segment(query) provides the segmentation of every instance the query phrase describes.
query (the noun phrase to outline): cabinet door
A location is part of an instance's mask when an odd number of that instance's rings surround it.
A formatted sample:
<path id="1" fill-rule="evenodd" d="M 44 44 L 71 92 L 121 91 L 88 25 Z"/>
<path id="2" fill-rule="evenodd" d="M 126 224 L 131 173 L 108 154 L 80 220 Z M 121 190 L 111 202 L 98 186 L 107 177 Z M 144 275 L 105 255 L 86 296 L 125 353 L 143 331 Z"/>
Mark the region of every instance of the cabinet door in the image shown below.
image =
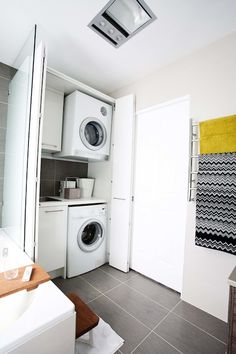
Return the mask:
<path id="1" fill-rule="evenodd" d="M 127 95 L 116 100 L 116 107 L 114 121 L 113 150 L 112 165 L 113 163 L 112 174 L 112 189 L 111 212 L 110 237 L 110 253 L 109 264 L 112 266 L 125 272 L 129 271 L 130 251 L 131 223 L 132 210 L 133 160 L 134 134 L 134 95 Z"/>
<path id="2" fill-rule="evenodd" d="M 63 206 L 54 206 L 50 207 L 39 207 L 39 223 L 38 242 L 37 246 L 38 252 L 37 262 L 47 271 L 52 271 L 61 268 L 65 267 L 66 255 L 66 249 L 67 227 L 67 207 Z"/>
<path id="3" fill-rule="evenodd" d="M 42 149 L 46 151 L 61 151 L 61 144 L 62 126 L 63 110 L 64 94 L 47 88 L 45 95 L 45 105 L 43 123 Z"/>
<path id="4" fill-rule="evenodd" d="M 124 199 L 130 198 L 132 191 L 132 183 L 133 161 L 134 139 L 134 95 L 129 95 L 120 98 L 116 100 L 116 107 L 114 117 L 113 144 L 113 155 L 112 178 L 112 198 L 116 197 Z"/>

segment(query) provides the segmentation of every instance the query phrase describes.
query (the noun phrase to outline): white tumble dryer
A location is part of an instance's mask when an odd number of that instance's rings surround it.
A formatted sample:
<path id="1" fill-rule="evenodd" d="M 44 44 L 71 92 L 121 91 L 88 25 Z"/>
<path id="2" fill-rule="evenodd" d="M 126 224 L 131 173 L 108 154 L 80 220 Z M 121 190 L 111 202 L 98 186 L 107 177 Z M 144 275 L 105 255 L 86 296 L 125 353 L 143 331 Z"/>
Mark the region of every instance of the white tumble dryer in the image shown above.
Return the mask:
<path id="1" fill-rule="evenodd" d="M 111 125 L 112 115 L 112 106 L 95 98 L 81 92 L 76 91 L 65 98 L 63 130 L 62 147 L 62 151 L 56 154 L 62 157 L 84 160 L 105 160 L 108 158 L 110 150 Z"/>
<path id="2" fill-rule="evenodd" d="M 107 213 L 107 208 L 106 204 L 98 204 L 94 205 L 72 206 L 68 207 L 68 229 L 67 252 L 67 277 L 70 278 L 87 272 L 97 268 L 106 262 L 106 235 Z"/>

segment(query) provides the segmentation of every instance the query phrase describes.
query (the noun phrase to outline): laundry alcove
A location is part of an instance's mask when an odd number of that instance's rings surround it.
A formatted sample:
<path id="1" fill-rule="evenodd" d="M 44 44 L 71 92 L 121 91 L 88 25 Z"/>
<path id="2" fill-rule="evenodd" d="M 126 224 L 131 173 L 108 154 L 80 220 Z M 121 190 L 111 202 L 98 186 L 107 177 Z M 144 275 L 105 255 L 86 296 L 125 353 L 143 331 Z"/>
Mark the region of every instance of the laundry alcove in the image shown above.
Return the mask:
<path id="1" fill-rule="evenodd" d="M 182 292 L 182 283 L 188 187 L 189 135 L 189 95 L 137 112 L 134 120 L 134 95 L 128 95 L 116 100 L 116 106 L 113 125 L 112 146 L 111 159 L 103 164 L 89 163 L 88 169 L 91 176 L 98 182 L 94 192 L 95 196 L 99 197 L 102 190 L 111 190 L 109 225 L 108 251 L 109 265 L 126 272 L 131 268 L 177 291 Z"/>

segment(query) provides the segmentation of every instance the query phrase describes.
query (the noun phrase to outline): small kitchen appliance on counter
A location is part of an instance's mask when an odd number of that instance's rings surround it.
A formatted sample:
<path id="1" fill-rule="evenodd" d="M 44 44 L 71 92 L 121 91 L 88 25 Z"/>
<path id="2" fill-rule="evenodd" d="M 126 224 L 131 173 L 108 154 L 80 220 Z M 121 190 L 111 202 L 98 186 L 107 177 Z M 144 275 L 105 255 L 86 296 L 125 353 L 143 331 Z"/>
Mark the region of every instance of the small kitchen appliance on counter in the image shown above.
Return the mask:
<path id="1" fill-rule="evenodd" d="M 80 188 L 64 188 L 64 199 L 79 199 L 80 197 Z"/>
<path id="2" fill-rule="evenodd" d="M 66 179 L 62 181 L 60 181 L 60 190 L 59 188 L 60 196 L 61 198 L 65 198 L 65 189 L 68 188 L 73 188 L 73 189 L 77 187 L 77 177 L 66 177 Z"/>
<path id="3" fill-rule="evenodd" d="M 91 198 L 93 193 L 95 179 L 93 178 L 78 178 L 77 181 L 77 187 L 80 188 L 80 194 L 81 198 Z"/>

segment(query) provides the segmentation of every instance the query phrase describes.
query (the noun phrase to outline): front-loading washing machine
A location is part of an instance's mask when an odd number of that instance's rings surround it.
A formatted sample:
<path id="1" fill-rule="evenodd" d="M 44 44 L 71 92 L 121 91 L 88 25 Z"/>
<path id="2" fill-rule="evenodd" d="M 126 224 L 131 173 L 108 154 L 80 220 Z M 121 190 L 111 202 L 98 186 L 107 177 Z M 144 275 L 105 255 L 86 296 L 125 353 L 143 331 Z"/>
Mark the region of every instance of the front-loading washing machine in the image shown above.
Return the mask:
<path id="1" fill-rule="evenodd" d="M 110 150 L 111 125 L 112 115 L 112 106 L 100 100 L 78 91 L 75 91 L 65 98 L 63 130 L 62 147 L 62 151 L 56 154 L 62 157 L 84 160 L 105 160 L 108 158 Z"/>
<path id="2" fill-rule="evenodd" d="M 106 235 L 107 213 L 107 208 L 106 204 L 98 204 L 94 205 L 72 206 L 68 207 L 68 224 L 67 257 L 67 277 L 70 278 L 87 272 L 97 268 L 106 262 Z"/>

